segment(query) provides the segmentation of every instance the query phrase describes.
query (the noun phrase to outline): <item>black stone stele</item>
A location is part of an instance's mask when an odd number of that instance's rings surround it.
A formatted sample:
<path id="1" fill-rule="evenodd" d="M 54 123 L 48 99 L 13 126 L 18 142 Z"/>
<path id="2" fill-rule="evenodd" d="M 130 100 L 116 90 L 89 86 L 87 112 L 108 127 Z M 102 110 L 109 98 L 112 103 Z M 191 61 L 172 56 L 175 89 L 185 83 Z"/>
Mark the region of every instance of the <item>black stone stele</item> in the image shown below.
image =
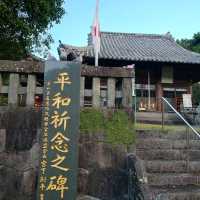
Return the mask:
<path id="1" fill-rule="evenodd" d="M 74 200 L 76 199 L 77 185 L 77 180 L 78 140 L 80 96 L 80 64 L 75 62 L 65 62 L 49 61 L 45 63 L 45 73 L 44 96 L 43 119 L 43 130 L 41 136 L 40 161 L 40 167 L 38 181 L 38 189 L 37 200 L 58 200 L 67 199 Z"/>

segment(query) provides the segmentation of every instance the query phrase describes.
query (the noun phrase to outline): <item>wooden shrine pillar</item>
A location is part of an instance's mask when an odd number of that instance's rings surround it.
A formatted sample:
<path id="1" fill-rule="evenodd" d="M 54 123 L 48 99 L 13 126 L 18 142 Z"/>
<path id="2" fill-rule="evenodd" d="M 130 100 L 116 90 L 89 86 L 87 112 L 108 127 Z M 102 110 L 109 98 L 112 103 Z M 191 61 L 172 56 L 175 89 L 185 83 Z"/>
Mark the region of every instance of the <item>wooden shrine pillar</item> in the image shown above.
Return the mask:
<path id="1" fill-rule="evenodd" d="M 161 112 L 162 110 L 162 102 L 161 98 L 163 97 L 163 88 L 161 83 L 159 82 L 157 83 L 156 84 L 156 99 L 157 111 Z"/>

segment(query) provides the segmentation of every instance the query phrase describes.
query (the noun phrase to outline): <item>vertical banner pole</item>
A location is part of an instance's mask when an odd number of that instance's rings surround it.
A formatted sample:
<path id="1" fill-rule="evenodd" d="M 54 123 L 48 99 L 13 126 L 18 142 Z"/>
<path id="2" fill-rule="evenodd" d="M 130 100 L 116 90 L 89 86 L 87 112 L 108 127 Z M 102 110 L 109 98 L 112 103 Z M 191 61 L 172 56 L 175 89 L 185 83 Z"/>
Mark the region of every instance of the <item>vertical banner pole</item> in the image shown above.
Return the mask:
<path id="1" fill-rule="evenodd" d="M 148 110 L 152 109 L 151 108 L 151 100 L 150 97 L 151 99 L 151 94 L 150 81 L 150 73 L 148 70 Z"/>
<path id="2" fill-rule="evenodd" d="M 132 78 L 132 95 L 133 103 L 134 117 L 134 123 L 136 126 L 136 90 L 135 75 L 135 64 L 132 70 L 133 77 Z"/>
<path id="3" fill-rule="evenodd" d="M 80 99 L 80 63 L 67 62 L 47 61 L 45 64 L 44 98 L 43 117 L 43 129 L 41 135 L 40 160 L 40 164 L 38 182 L 37 200 L 64 200 L 68 199 L 72 200 L 76 200 L 77 184 L 78 156 L 78 143 Z"/>

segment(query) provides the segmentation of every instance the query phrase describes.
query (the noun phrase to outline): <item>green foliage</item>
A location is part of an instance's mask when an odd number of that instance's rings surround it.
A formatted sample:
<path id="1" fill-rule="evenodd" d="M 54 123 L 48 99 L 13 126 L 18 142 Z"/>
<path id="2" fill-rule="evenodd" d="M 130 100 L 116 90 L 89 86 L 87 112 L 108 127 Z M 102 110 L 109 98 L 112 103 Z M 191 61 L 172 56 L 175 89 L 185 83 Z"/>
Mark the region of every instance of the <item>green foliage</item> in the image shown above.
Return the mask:
<path id="1" fill-rule="evenodd" d="M 81 133 L 104 133 L 105 135 L 105 142 L 112 144 L 113 146 L 120 145 L 124 145 L 128 147 L 130 145 L 134 143 L 134 135 L 135 137 L 134 130 L 134 125 L 127 115 L 127 113 L 121 110 L 116 111 L 112 112 L 106 112 L 106 113 L 102 111 L 94 109 L 83 109 L 82 111 L 81 109 L 80 120 L 80 129 Z"/>
<path id="2" fill-rule="evenodd" d="M 0 95 L 0 106 L 7 106 L 8 104 L 8 96 L 4 95 Z"/>
<path id="3" fill-rule="evenodd" d="M 1 0 L 0 3 L 0 59 L 11 59 L 15 60 L 20 59 L 24 57 L 28 54 L 32 52 L 36 49 L 40 49 L 44 46 L 48 48 L 50 43 L 52 40 L 51 36 L 47 33 L 48 29 L 53 26 L 54 23 L 59 23 L 61 18 L 64 14 L 64 10 L 62 7 L 64 0 Z"/>
<path id="4" fill-rule="evenodd" d="M 100 132 L 104 131 L 104 117 L 102 112 L 98 110 L 94 109 L 82 109 L 80 113 L 80 128 L 81 132 L 87 133 Z"/>
<path id="5" fill-rule="evenodd" d="M 182 40 L 177 40 L 177 43 L 182 46 L 182 47 L 186 49 L 191 50 L 191 40 L 189 39 L 180 39 Z"/>
<path id="6" fill-rule="evenodd" d="M 193 85 L 193 91 L 192 89 L 193 95 L 192 93 L 193 97 L 193 100 L 195 105 L 199 105 L 200 103 L 200 84 L 198 83 L 197 83 Z"/>
<path id="7" fill-rule="evenodd" d="M 105 130 L 106 132 L 106 137 L 108 142 L 114 145 L 123 144 L 127 146 L 133 144 L 134 140 L 134 126 L 133 124 L 126 113 L 123 111 L 117 111 L 113 113 L 111 117 L 109 117 L 109 118 L 105 124 L 106 128 Z"/>
<path id="8" fill-rule="evenodd" d="M 187 49 L 195 52 L 200 53 L 200 32 L 195 34 L 194 34 L 192 39 L 185 39 L 177 40 L 178 45 L 179 44 L 183 47 Z"/>
<path id="9" fill-rule="evenodd" d="M 2 84 L 8 86 L 9 84 L 9 74 L 7 73 L 2 73 Z"/>
<path id="10" fill-rule="evenodd" d="M 195 52 L 200 53 L 200 32 L 199 32 L 195 34 L 194 35 L 192 39 L 182 39 L 177 41 L 181 46 L 187 49 Z M 196 105 L 199 105 L 200 101 L 200 88 L 199 84 L 194 84 L 193 89 L 193 100 Z"/>

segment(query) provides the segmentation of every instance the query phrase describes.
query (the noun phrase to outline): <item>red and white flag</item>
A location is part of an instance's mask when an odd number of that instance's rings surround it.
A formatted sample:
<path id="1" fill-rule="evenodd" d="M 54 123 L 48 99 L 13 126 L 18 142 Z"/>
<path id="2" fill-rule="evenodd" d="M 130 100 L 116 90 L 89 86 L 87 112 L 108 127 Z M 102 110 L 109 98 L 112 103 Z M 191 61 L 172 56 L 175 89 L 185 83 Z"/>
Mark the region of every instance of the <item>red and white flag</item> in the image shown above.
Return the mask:
<path id="1" fill-rule="evenodd" d="M 100 30 L 99 15 L 99 0 L 96 0 L 96 7 L 95 16 L 92 28 L 92 40 L 94 49 L 95 57 L 95 64 L 96 68 L 98 66 L 98 62 L 100 49 Z"/>

